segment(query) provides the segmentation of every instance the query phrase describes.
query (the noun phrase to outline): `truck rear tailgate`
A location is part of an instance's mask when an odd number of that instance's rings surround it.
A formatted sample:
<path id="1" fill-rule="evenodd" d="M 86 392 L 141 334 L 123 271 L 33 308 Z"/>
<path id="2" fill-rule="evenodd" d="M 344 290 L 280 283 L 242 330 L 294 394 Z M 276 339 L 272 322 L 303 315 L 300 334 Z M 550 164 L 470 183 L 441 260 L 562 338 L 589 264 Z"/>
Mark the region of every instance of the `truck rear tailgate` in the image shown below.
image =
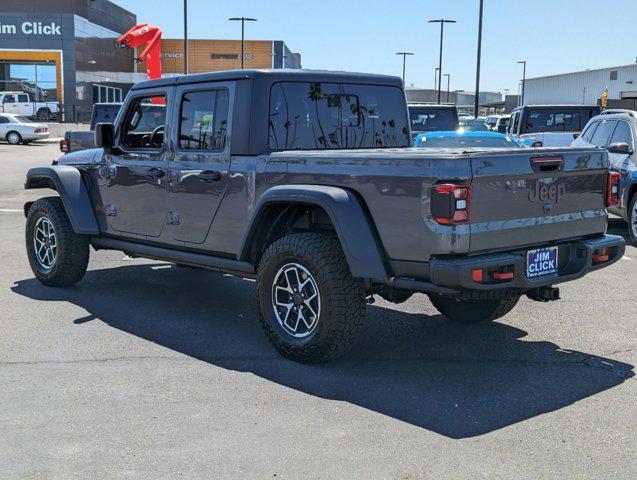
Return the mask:
<path id="1" fill-rule="evenodd" d="M 471 159 L 472 173 L 471 231 L 470 252 L 482 252 L 553 243 L 572 238 L 604 233 L 607 225 L 605 197 L 608 169 L 607 152 L 597 149 L 581 149 L 561 148 L 557 149 L 529 149 L 468 153 Z"/>

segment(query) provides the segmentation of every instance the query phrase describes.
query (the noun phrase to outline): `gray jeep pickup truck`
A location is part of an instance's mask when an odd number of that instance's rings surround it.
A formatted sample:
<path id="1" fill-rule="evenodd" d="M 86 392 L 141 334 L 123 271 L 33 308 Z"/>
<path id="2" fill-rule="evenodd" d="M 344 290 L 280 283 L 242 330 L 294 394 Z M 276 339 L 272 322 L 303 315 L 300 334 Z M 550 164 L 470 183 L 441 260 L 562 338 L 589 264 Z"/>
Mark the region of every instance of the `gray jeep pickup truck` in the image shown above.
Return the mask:
<path id="1" fill-rule="evenodd" d="M 27 253 L 34 275 L 46 286 L 69 286 L 79 281 L 86 272 L 90 248 L 120 250 L 131 256 L 157 259 L 255 279 L 260 320 L 271 343 L 284 356 L 300 362 L 317 362 L 335 358 L 351 345 L 363 321 L 366 305 L 376 294 L 392 302 L 402 302 L 415 292 L 428 294 L 434 306 L 446 317 L 463 322 L 489 321 L 507 314 L 524 294 L 538 302 L 558 299 L 556 284 L 575 279 L 616 262 L 624 253 L 624 239 L 606 234 L 608 205 L 617 202 L 617 186 L 608 170 L 607 153 L 600 149 L 425 150 L 412 148 L 408 112 L 400 78 L 387 76 L 308 71 L 245 70 L 200 74 L 142 82 L 132 87 L 114 124 L 97 124 L 95 135 L 97 148 L 64 155 L 53 166 L 30 169 L 25 188 L 50 188 L 59 194 L 25 204 Z"/>

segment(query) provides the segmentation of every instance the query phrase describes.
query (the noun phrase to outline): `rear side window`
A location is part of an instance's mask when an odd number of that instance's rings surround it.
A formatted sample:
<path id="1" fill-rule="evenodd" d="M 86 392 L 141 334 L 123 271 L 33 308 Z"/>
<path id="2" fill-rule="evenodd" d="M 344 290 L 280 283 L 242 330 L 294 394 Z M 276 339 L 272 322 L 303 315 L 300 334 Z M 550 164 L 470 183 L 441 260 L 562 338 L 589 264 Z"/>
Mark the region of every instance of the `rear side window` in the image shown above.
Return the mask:
<path id="1" fill-rule="evenodd" d="M 451 109 L 444 109 L 432 107 L 410 107 L 409 110 L 411 126 L 412 131 L 417 132 L 451 131 L 457 129 L 457 117 L 455 112 Z"/>
<path id="2" fill-rule="evenodd" d="M 29 102 L 29 98 L 27 94 L 19 94 L 18 97 L 18 102 Z"/>
<path id="3" fill-rule="evenodd" d="M 520 112 L 518 111 L 513 113 L 509 122 L 508 129 L 509 132 L 513 134 L 517 134 L 518 133 L 518 129 L 520 116 Z"/>
<path id="4" fill-rule="evenodd" d="M 274 150 L 300 149 L 307 150 L 401 147 L 409 146 L 410 141 L 409 130 L 405 113 L 405 100 L 403 92 L 396 87 L 330 83 L 288 82 L 278 82 L 273 85 L 270 95 L 269 130 L 269 149 Z"/>
<path id="5" fill-rule="evenodd" d="M 630 126 L 627 122 L 619 121 L 611 138 L 609 144 L 616 143 L 626 143 L 632 147 L 633 143 L 632 135 Z"/>
<path id="6" fill-rule="evenodd" d="M 185 93 L 182 98 L 179 134 L 179 144 L 181 149 L 194 150 L 222 151 L 225 147 L 228 123 L 229 91 L 225 88 L 216 90 L 198 91 Z"/>
<path id="7" fill-rule="evenodd" d="M 593 135 L 590 143 L 598 147 L 606 147 L 608 143 L 609 138 L 615 127 L 618 121 L 612 121 L 606 120 L 601 122 L 595 131 Z"/>
<path id="8" fill-rule="evenodd" d="M 592 122 L 591 124 L 586 127 L 581 136 L 582 140 L 583 140 L 588 143 L 590 143 L 593 135 L 596 129 L 599 124 L 599 122 Z"/>

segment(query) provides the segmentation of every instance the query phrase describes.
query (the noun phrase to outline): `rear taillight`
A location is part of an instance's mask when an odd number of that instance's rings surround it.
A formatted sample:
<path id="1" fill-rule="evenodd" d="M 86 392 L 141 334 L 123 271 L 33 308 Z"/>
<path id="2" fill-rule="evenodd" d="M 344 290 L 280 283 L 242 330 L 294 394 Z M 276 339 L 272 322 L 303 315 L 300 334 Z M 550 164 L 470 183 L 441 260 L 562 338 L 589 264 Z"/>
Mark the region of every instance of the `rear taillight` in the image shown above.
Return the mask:
<path id="1" fill-rule="evenodd" d="M 436 222 L 445 225 L 457 225 L 470 223 L 471 219 L 471 186 L 467 184 L 460 184 L 446 183 L 442 184 L 434 185 L 432 189 L 431 210 L 433 216 Z"/>
<path id="2" fill-rule="evenodd" d="M 47 128 L 37 128 L 33 131 L 36 133 L 45 133 L 47 130 Z"/>
<path id="3" fill-rule="evenodd" d="M 60 144 L 59 146 L 60 150 L 64 153 L 68 153 L 69 151 L 69 144 L 67 140 L 66 139 L 62 139 L 61 141 L 60 139 Z"/>
<path id="4" fill-rule="evenodd" d="M 609 207 L 620 205 L 621 202 L 620 191 L 621 174 L 622 173 L 610 170 L 608 174 L 607 181 L 607 186 L 606 205 Z"/>

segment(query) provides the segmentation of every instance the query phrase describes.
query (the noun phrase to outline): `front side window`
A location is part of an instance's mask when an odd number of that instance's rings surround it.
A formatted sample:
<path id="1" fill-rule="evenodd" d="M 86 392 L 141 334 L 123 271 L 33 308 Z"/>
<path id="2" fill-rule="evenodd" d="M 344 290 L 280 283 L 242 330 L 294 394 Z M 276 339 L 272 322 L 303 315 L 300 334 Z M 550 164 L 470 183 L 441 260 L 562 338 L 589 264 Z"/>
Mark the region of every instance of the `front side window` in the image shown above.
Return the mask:
<path id="1" fill-rule="evenodd" d="M 593 122 L 587 126 L 581 136 L 581 137 L 585 142 L 590 143 L 593 135 L 596 129 L 599 124 L 599 122 Z"/>
<path id="2" fill-rule="evenodd" d="M 129 104 L 124 123 L 122 133 L 122 142 L 125 147 L 136 149 L 159 148 L 164 144 L 164 132 L 166 120 L 166 108 L 165 95 L 158 95 L 156 96 L 140 97 L 136 98 Z"/>
<path id="3" fill-rule="evenodd" d="M 8 94 L 4 96 L 3 103 L 14 103 L 16 102 L 15 95 L 11 94 Z"/>
<path id="4" fill-rule="evenodd" d="M 595 131 L 593 135 L 590 143 L 598 147 L 605 147 L 608 143 L 609 138 L 614 129 L 617 122 L 613 121 L 606 120 L 601 122 Z"/>
<path id="5" fill-rule="evenodd" d="M 615 129 L 610 141 L 609 144 L 616 143 L 624 143 L 628 144 L 632 149 L 633 145 L 633 141 L 630 125 L 626 122 L 620 121 Z"/>
<path id="6" fill-rule="evenodd" d="M 179 144 L 181 149 L 194 150 L 222 151 L 225 147 L 228 124 L 229 92 L 226 88 L 217 90 L 198 91 L 185 93 L 182 97 L 179 136 Z"/>
<path id="7" fill-rule="evenodd" d="M 269 149 L 274 150 L 300 149 L 306 150 L 376 148 L 409 146 L 410 138 L 405 107 L 404 93 L 396 87 L 329 83 L 289 82 L 278 82 L 273 85 L 270 95 L 269 130 Z"/>

